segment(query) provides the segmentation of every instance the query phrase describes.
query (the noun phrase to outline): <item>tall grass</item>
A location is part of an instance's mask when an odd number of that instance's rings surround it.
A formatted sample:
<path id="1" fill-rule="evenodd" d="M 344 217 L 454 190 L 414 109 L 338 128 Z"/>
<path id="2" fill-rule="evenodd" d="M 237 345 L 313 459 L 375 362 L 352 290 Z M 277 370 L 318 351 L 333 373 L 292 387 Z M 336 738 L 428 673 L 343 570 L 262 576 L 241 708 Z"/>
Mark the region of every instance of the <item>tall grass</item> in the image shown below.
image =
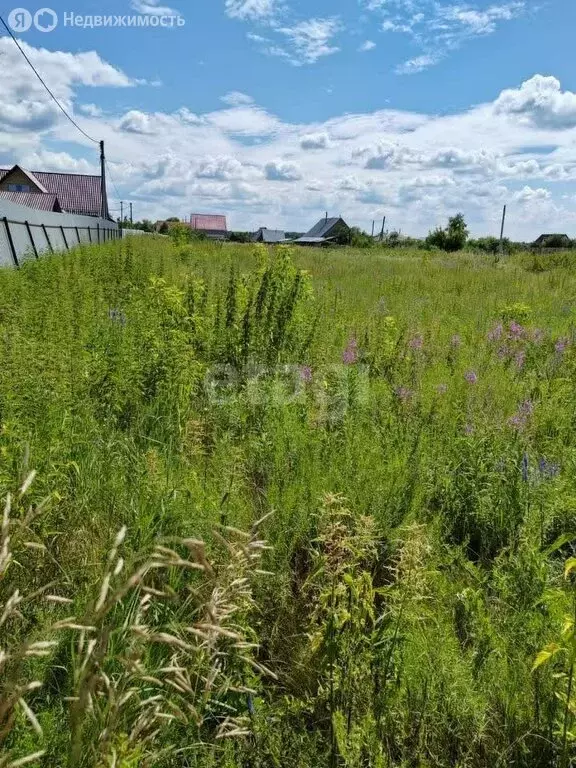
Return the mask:
<path id="1" fill-rule="evenodd" d="M 144 238 L 73 251 L 0 273 L 0 491 L 4 512 L 0 538 L 0 768 L 24 765 L 86 767 L 289 767 L 567 766 L 576 760 L 574 661 L 575 449 L 576 275 L 570 258 L 551 264 L 522 255 L 497 263 L 482 257 L 371 250 L 308 251 L 204 244 L 185 246 Z"/>

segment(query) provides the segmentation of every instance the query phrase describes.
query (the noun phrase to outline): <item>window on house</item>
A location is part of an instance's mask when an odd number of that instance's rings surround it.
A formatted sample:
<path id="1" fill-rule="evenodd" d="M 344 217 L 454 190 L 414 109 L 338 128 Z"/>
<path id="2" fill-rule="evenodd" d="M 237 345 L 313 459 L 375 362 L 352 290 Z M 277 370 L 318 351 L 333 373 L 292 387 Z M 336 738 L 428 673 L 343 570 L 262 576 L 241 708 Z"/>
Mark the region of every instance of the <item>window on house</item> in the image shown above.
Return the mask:
<path id="1" fill-rule="evenodd" d="M 31 189 L 30 185 L 26 184 L 8 184 L 8 191 L 15 192 L 25 192 L 30 193 Z"/>

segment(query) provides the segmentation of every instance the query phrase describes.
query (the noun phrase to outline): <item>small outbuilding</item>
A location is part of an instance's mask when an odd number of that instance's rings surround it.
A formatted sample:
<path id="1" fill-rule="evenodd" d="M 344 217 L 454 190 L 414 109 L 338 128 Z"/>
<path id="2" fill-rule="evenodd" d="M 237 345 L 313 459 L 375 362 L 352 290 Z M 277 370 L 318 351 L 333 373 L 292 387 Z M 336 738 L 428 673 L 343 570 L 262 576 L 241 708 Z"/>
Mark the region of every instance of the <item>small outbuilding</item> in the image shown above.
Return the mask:
<path id="1" fill-rule="evenodd" d="M 284 231 L 276 230 L 271 230 L 265 227 L 261 227 L 255 234 L 253 238 L 254 242 L 269 244 L 275 244 L 284 243 L 286 240 L 286 236 Z"/>
<path id="2" fill-rule="evenodd" d="M 325 217 L 318 222 L 313 228 L 303 236 L 293 241 L 296 244 L 307 246 L 323 246 L 333 244 L 345 244 L 349 241 L 351 229 L 341 217 Z"/>
<path id="3" fill-rule="evenodd" d="M 542 234 L 532 245 L 533 248 L 539 248 L 543 249 L 548 248 L 572 248 L 572 242 L 568 235 L 564 234 Z"/>
<path id="4" fill-rule="evenodd" d="M 227 220 L 225 215 L 203 214 L 198 214 L 192 213 L 190 219 L 190 227 L 194 230 L 205 235 L 208 239 L 215 240 L 228 240 Z"/>

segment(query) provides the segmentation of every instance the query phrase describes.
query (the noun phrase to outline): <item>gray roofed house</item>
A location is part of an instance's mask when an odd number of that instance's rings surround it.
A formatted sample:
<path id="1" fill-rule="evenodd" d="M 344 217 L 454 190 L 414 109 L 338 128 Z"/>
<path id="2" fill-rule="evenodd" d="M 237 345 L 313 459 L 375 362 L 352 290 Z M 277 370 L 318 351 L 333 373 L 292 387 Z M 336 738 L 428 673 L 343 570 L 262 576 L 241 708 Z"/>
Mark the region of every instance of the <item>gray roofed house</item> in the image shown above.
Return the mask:
<path id="1" fill-rule="evenodd" d="M 327 217 L 322 219 L 310 230 L 302 237 L 294 241 L 295 244 L 319 246 L 317 245 L 327 245 L 333 242 L 346 242 L 350 232 L 350 228 L 341 217 Z"/>
<path id="2" fill-rule="evenodd" d="M 286 240 L 285 232 L 278 230 L 271 230 L 262 226 L 254 236 L 254 242 L 259 242 L 269 244 L 276 244 L 285 242 Z"/>

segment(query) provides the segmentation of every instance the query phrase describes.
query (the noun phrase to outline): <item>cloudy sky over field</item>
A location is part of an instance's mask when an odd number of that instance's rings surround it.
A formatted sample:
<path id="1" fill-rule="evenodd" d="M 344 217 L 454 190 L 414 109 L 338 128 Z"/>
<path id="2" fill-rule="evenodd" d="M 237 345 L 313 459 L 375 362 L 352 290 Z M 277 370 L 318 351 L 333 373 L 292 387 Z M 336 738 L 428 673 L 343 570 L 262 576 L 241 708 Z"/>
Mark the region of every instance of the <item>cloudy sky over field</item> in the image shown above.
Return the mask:
<path id="1" fill-rule="evenodd" d="M 420 236 L 458 210 L 465 213 L 475 234 L 496 234 L 503 203 L 509 206 L 509 235 L 528 240 L 547 230 L 576 235 L 576 81 L 572 53 L 576 8 L 572 0 L 455 3 L 424 0 L 176 0 L 169 6 L 158 0 L 106 0 L 73 4 L 57 0 L 50 5 L 60 17 L 57 28 L 46 34 L 32 28 L 17 35 L 26 53 L 63 104 L 89 135 L 104 139 L 116 190 L 109 184 L 112 205 L 131 199 L 137 217 L 188 216 L 191 211 L 226 213 L 233 228 L 280 227 L 304 232 L 327 210 L 367 229 L 385 214 L 391 227 Z M 69 123 L 42 88 L 8 35 L 0 36 L 0 165 L 19 163 L 31 169 L 97 172 L 98 150 Z M 172 28 L 87 28 L 64 26 L 64 13 L 79 15 L 181 14 L 186 24 Z"/>

